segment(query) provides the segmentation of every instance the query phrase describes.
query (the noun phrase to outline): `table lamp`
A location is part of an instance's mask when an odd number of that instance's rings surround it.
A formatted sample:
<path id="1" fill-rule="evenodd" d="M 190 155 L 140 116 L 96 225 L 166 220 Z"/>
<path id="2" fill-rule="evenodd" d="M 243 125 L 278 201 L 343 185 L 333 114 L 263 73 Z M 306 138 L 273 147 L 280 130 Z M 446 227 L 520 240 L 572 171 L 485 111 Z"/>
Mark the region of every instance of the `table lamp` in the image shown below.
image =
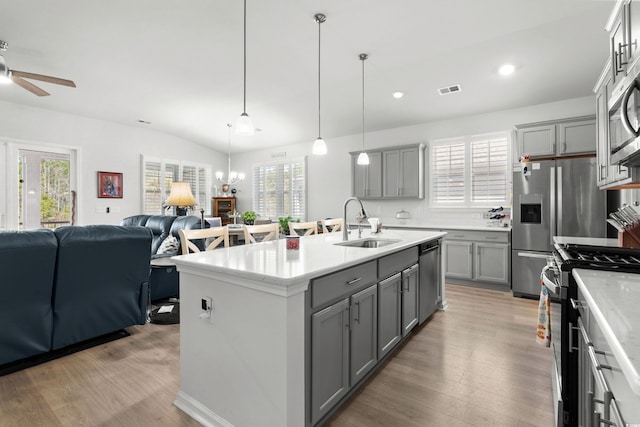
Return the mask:
<path id="1" fill-rule="evenodd" d="M 186 215 L 189 208 L 195 206 L 197 203 L 192 193 L 188 182 L 173 182 L 171 186 L 171 190 L 168 198 L 166 202 L 166 206 L 175 206 L 176 216 L 182 216 Z"/>

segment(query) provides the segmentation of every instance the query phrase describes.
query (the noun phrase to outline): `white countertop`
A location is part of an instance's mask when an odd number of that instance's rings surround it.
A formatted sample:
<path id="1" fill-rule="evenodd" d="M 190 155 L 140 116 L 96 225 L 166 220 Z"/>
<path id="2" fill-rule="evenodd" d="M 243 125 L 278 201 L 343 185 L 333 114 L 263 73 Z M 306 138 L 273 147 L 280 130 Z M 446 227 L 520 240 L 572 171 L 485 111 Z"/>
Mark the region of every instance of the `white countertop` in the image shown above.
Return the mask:
<path id="1" fill-rule="evenodd" d="M 572 273 L 590 308 L 594 317 L 612 350 L 631 388 L 636 394 L 640 395 L 640 311 L 637 304 L 640 300 L 640 274 L 635 274 L 579 269 L 574 269 Z"/>
<path id="2" fill-rule="evenodd" d="M 554 236 L 554 242 L 560 244 L 577 244 L 591 246 L 620 247 L 616 238 L 596 238 L 582 237 L 560 236 Z"/>
<path id="3" fill-rule="evenodd" d="M 369 230 L 363 230 L 361 238 L 396 239 L 400 241 L 378 248 L 363 248 L 334 245 L 342 241 L 342 233 L 325 233 L 313 236 L 300 237 L 299 250 L 286 250 L 286 238 L 256 244 L 242 245 L 186 255 L 182 255 L 170 258 L 176 263 L 179 271 L 184 268 L 195 268 L 229 275 L 284 287 L 370 260 L 435 239 L 443 237 L 447 233 L 441 232 L 414 230 L 384 230 L 382 233 L 371 235 Z M 358 240 L 351 231 L 349 240 Z"/>

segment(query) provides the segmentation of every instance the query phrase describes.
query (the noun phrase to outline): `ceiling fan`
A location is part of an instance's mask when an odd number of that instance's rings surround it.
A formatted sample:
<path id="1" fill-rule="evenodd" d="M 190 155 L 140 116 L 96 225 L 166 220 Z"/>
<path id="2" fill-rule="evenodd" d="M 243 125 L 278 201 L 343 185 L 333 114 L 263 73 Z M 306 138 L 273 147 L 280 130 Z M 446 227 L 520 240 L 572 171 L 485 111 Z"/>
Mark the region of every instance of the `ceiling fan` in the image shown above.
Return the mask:
<path id="1" fill-rule="evenodd" d="M 50 95 L 49 93 L 37 86 L 24 79 L 31 79 L 71 87 L 76 87 L 75 83 L 70 80 L 53 77 L 40 74 L 25 72 L 11 69 L 7 67 L 4 57 L 0 54 L 0 82 L 12 82 L 38 96 L 46 96 Z M 8 47 L 8 43 L 0 40 L 0 52 L 6 51 Z"/>

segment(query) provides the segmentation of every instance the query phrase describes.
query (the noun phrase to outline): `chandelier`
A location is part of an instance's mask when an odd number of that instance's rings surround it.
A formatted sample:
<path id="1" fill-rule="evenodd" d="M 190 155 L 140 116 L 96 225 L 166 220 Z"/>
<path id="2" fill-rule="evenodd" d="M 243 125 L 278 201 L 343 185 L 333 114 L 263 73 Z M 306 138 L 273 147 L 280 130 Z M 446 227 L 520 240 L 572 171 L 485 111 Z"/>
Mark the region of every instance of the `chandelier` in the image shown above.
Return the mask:
<path id="1" fill-rule="evenodd" d="M 227 177 L 225 180 L 223 171 L 217 171 L 215 175 L 217 180 L 222 184 L 222 190 L 225 194 L 229 191 L 229 187 L 245 179 L 245 174 L 236 172 L 231 170 L 230 148 L 231 130 L 232 125 L 229 123 L 227 124 L 228 130 L 228 166 Z"/>

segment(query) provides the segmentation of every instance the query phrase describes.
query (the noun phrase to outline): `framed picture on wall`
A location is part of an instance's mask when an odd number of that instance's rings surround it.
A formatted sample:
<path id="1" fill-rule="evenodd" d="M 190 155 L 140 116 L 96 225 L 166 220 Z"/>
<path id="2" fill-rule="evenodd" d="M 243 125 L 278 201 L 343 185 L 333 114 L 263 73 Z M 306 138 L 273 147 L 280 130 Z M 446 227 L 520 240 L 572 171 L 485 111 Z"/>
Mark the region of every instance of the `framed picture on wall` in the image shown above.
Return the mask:
<path id="1" fill-rule="evenodd" d="M 116 172 L 106 172 L 98 171 L 98 198 L 123 198 L 123 174 Z"/>

